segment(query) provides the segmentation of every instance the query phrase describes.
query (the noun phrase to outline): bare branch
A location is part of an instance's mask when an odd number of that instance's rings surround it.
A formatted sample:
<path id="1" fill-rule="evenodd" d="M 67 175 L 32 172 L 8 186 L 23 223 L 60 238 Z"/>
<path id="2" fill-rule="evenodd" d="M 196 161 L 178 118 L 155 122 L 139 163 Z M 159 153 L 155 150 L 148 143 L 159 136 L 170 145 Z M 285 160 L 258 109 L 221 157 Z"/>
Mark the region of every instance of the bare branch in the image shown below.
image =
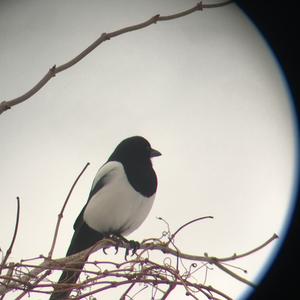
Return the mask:
<path id="1" fill-rule="evenodd" d="M 220 269 L 234 278 L 252 287 L 256 287 L 256 285 L 244 278 L 238 275 L 227 268 L 221 263 L 216 259 L 213 264 L 217 266 Z"/>
<path id="2" fill-rule="evenodd" d="M 167 21 L 183 17 L 197 11 L 201 11 L 207 8 L 215 8 L 223 6 L 229 4 L 234 1 L 230 0 L 215 4 L 203 4 L 200 2 L 194 6 L 194 7 L 176 14 L 165 16 L 156 15 L 145 21 L 141 23 L 123 28 L 109 33 L 102 33 L 99 38 L 90 45 L 75 57 L 69 61 L 57 67 L 55 65 L 49 69 L 49 70 L 39 82 L 32 88 L 24 94 L 18 97 L 11 100 L 5 100 L 0 103 L 0 114 L 6 111 L 12 107 L 25 101 L 31 97 L 36 93 L 44 86 L 46 85 L 48 81 L 59 73 L 71 67 L 80 61 L 90 53 L 101 44 L 106 41 L 123 34 L 137 30 L 139 30 L 161 21 Z"/>
<path id="3" fill-rule="evenodd" d="M 19 222 L 20 210 L 20 199 L 21 198 L 17 197 L 17 211 L 15 227 L 14 232 L 11 243 L 2 262 L 0 266 L 0 275 L 2 271 L 2 270 L 6 263 L 10 254 L 11 254 L 13 246 L 15 242 L 16 237 L 18 229 Z"/>
<path id="4" fill-rule="evenodd" d="M 53 253 L 57 238 L 59 228 L 61 221 L 62 220 L 64 211 L 70 197 L 78 181 L 89 165 L 90 163 L 88 162 L 79 174 L 75 180 L 66 198 L 62 208 L 58 216 L 58 218 L 57 222 L 53 239 L 52 243 L 51 248 L 48 254 L 48 258 L 51 258 Z"/>
<path id="5" fill-rule="evenodd" d="M 133 283 L 130 285 L 129 286 L 125 291 L 120 298 L 120 300 L 126 300 L 126 297 L 129 292 L 134 286 L 136 283 Z"/>
<path id="6" fill-rule="evenodd" d="M 174 240 L 175 236 L 184 228 L 189 225 L 195 222 L 206 219 L 213 219 L 213 216 L 203 216 L 205 217 L 200 217 L 190 221 L 184 224 L 177 229 L 174 234 L 171 235 L 171 240 Z"/>
<path id="7" fill-rule="evenodd" d="M 48 270 L 43 274 L 41 274 L 43 275 L 39 277 L 23 291 L 15 300 L 19 300 L 25 296 L 25 295 L 31 291 L 44 279 L 49 275 L 50 275 L 51 271 L 52 270 Z"/>
<path id="8" fill-rule="evenodd" d="M 167 298 L 172 291 L 176 286 L 176 284 L 170 284 L 167 290 L 161 299 L 162 300 L 168 299 Z"/>
<path id="9" fill-rule="evenodd" d="M 79 299 L 114 287 L 125 285 L 129 286 L 123 297 L 133 288 L 136 283 L 150 284 L 154 286 L 161 284 L 169 285 L 169 289 L 165 292 L 171 293 L 171 285 L 182 285 L 190 295 L 198 300 L 191 289 L 195 289 L 201 293 L 205 294 L 209 299 L 219 299 L 212 296 L 210 293 L 216 294 L 226 300 L 231 298 L 218 290 L 208 285 L 196 283 L 188 280 L 194 278 L 195 272 L 185 271 L 181 274 L 177 264 L 171 265 L 171 260 L 168 260 L 170 263 L 163 262 L 163 264 L 149 260 L 149 255 L 142 256 L 142 253 L 155 250 L 161 251 L 166 258 L 170 255 L 187 261 L 207 263 L 215 266 L 230 276 L 254 288 L 253 283 L 233 272 L 223 265 L 226 262 L 250 255 L 266 246 L 275 239 L 276 235 L 273 235 L 270 239 L 252 250 L 238 255 L 234 255 L 229 257 L 219 258 L 205 254 L 204 256 L 192 255 L 181 252 L 177 247 L 175 250 L 171 248 L 162 241 L 153 243 L 146 242 L 141 244 L 137 254 L 136 258 L 119 263 L 109 262 L 86 262 L 95 266 L 106 264 L 105 271 L 85 271 L 89 276 L 87 280 L 73 286 L 79 289 L 90 287 L 94 287 L 95 289 L 87 293 L 81 295 L 74 299 Z M 118 246 L 126 249 L 128 245 L 118 239 L 110 238 L 99 241 L 95 246 L 68 257 L 53 260 L 47 257 L 43 257 L 43 261 L 40 265 L 20 264 L 15 264 L 14 269 L 26 268 L 28 271 L 21 276 L 11 276 L 8 281 L 8 276 L 0 276 L 1 281 L 0 288 L 0 295 L 4 295 L 13 289 L 23 289 L 35 292 L 37 287 L 49 287 L 52 285 L 46 284 L 39 284 L 37 280 L 47 272 L 54 270 L 69 270 L 69 266 L 85 258 L 87 255 L 100 249 Z M 114 277 L 125 280 L 117 281 L 113 279 Z M 95 286 L 100 284 L 99 289 Z"/>
<path id="10" fill-rule="evenodd" d="M 236 259 L 237 259 L 248 256 L 260 250 L 265 247 L 269 244 L 276 239 L 278 239 L 278 235 L 274 233 L 269 239 L 257 247 L 249 251 L 238 255 L 239 254 L 234 254 L 231 256 L 226 258 L 222 258 L 222 262 L 230 261 Z"/>

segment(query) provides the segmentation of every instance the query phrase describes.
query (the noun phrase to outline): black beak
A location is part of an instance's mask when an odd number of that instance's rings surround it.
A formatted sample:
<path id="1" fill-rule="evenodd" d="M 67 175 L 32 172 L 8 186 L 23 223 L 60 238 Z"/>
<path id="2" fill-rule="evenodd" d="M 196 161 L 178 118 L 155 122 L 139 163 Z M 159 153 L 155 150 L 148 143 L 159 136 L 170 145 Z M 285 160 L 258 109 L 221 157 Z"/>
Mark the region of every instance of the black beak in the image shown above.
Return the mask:
<path id="1" fill-rule="evenodd" d="M 150 157 L 155 157 L 163 155 L 157 150 L 153 149 L 152 149 L 151 148 Z"/>

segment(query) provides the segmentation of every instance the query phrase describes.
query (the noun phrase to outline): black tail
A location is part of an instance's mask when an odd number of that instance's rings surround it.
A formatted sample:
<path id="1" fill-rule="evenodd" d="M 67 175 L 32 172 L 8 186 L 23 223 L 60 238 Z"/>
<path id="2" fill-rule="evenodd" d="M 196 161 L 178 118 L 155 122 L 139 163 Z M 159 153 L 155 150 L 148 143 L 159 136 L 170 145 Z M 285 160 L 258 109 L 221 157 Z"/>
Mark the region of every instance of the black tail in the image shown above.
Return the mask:
<path id="1" fill-rule="evenodd" d="M 61 300 L 66 299 L 70 299 L 68 298 L 72 290 L 72 286 L 71 285 L 76 283 L 79 276 L 84 265 L 84 261 L 83 263 L 78 263 L 73 265 L 73 264 L 69 267 L 68 268 L 72 269 L 76 269 L 76 271 L 71 270 L 65 271 L 64 270 L 58 282 L 59 285 L 54 290 L 49 300 L 56 300 L 60 299 Z"/>
<path id="2" fill-rule="evenodd" d="M 68 298 L 72 290 L 72 286 L 69 286 L 76 283 L 81 271 L 84 266 L 85 262 L 88 258 L 88 256 L 83 260 L 73 263 L 67 268 L 73 270 L 64 270 L 58 282 L 58 286 L 54 290 L 49 300 L 64 300 Z M 84 250 L 94 245 L 95 243 L 103 238 L 103 235 L 92 229 L 86 224 L 84 222 L 79 226 L 77 227 L 73 235 L 71 243 L 67 252 L 67 256 L 69 256 Z"/>

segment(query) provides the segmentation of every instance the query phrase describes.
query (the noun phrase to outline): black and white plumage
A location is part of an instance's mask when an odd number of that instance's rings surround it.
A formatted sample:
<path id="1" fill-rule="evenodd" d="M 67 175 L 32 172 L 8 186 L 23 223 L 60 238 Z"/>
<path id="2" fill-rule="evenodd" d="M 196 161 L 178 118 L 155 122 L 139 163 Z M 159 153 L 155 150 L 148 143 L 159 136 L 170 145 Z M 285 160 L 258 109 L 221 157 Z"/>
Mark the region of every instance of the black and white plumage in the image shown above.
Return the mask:
<path id="1" fill-rule="evenodd" d="M 108 160 L 99 170 L 96 175 L 86 204 L 77 218 L 74 224 L 74 234 L 67 252 L 67 256 L 74 254 L 90 247 L 105 236 L 109 234 L 113 234 L 125 236 L 137 229 L 143 222 L 151 210 L 157 188 L 157 179 L 156 174 L 152 166 L 151 158 L 162 154 L 158 150 L 152 149 L 149 142 L 144 138 L 140 136 L 133 136 L 122 141 L 111 155 Z M 75 283 L 81 272 L 68 271 L 64 271 L 59 280 L 59 283 Z M 60 299 L 66 299 L 71 292 L 55 289 L 49 300 Z M 76 264 L 76 268 L 81 269 L 85 263 Z"/>

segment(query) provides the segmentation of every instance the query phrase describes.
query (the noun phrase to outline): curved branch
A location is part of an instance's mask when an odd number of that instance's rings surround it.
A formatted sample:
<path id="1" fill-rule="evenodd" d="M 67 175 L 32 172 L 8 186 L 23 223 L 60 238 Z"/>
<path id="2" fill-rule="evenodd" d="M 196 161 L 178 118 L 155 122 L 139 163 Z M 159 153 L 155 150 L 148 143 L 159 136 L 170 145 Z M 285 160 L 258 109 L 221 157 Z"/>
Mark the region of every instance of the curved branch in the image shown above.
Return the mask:
<path id="1" fill-rule="evenodd" d="M 11 254 L 13 246 L 14 245 L 17 234 L 19 222 L 20 210 L 20 198 L 18 197 L 16 197 L 17 201 L 17 211 L 15 227 L 14 232 L 11 243 L 2 262 L 0 266 L 0 275 L 2 271 L 6 263 L 10 254 Z"/>
<path id="2" fill-rule="evenodd" d="M 187 226 L 195 222 L 206 219 L 213 219 L 213 216 L 203 216 L 205 217 L 200 217 L 192 220 L 184 224 L 177 229 L 171 236 L 171 240 L 173 240 L 178 233 Z"/>
<path id="3" fill-rule="evenodd" d="M 101 44 L 106 41 L 123 34 L 144 28 L 161 21 L 167 21 L 183 17 L 197 11 L 200 11 L 207 8 L 214 8 L 223 6 L 229 4 L 234 1 L 230 0 L 228 1 L 224 1 L 220 3 L 214 4 L 202 4 L 202 2 L 197 3 L 194 7 L 176 14 L 165 16 L 156 15 L 145 21 L 141 23 L 123 28 L 109 33 L 102 33 L 100 37 L 80 53 L 75 57 L 69 61 L 57 67 L 54 65 L 34 87 L 24 94 L 18 97 L 11 100 L 5 100 L 0 103 L 0 114 L 6 111 L 12 107 L 25 101 L 31 97 L 47 84 L 47 82 L 57 74 L 71 67 L 80 61 L 86 56 L 90 53 Z"/>

